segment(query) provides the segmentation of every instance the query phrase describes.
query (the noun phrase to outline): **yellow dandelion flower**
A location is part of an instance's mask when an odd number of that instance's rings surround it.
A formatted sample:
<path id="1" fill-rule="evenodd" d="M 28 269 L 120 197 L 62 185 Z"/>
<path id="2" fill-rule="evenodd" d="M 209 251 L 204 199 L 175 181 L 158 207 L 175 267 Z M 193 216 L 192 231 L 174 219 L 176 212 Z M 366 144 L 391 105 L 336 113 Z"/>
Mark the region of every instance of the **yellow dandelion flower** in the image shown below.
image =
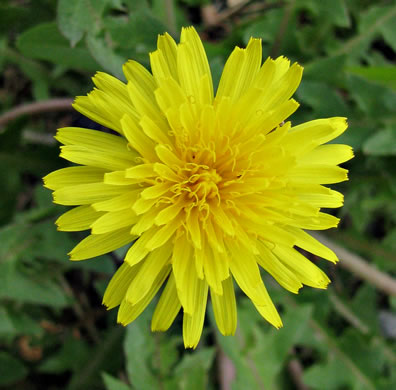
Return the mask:
<path id="1" fill-rule="evenodd" d="M 150 54 L 151 73 L 135 61 L 128 61 L 123 68 L 127 84 L 105 73 L 97 73 L 93 79 L 96 88 L 87 96 L 75 98 L 74 109 L 119 134 L 115 135 L 99 131 L 73 127 L 59 129 L 56 138 L 62 144 L 60 156 L 78 165 L 53 172 L 44 178 L 45 186 L 53 190 L 54 203 L 75 207 L 57 219 L 58 230 L 69 231 L 91 230 L 91 234 L 80 242 L 70 253 L 71 260 L 81 260 L 98 256 L 133 242 L 122 264 L 109 283 L 103 302 L 109 309 L 119 306 L 118 321 L 125 325 L 136 319 L 165 283 L 152 319 L 152 331 L 166 331 L 183 308 L 183 334 L 185 346 L 195 348 L 201 337 L 209 291 L 218 328 L 223 335 L 233 335 L 237 322 L 234 281 L 251 300 L 261 315 L 276 328 L 282 327 L 282 322 L 262 280 L 260 267 L 269 273 L 286 289 L 296 294 L 303 284 L 317 288 L 327 288 L 328 277 L 295 248 L 300 248 L 333 262 L 338 260 L 334 253 L 304 231 L 337 227 L 338 218 L 320 211 L 322 207 L 335 208 L 343 205 L 343 195 L 323 185 L 347 180 L 347 171 L 337 165 L 353 157 L 352 149 L 347 145 L 324 144 L 344 132 L 347 127 L 346 119 L 338 117 L 314 120 L 297 126 L 285 121 L 299 106 L 291 97 L 301 81 L 302 67 L 283 57 L 262 61 L 261 40 L 252 38 L 245 49 L 236 47 L 227 61 L 215 96 L 209 65 L 201 40 L 193 27 L 182 29 L 179 45 L 167 33 L 158 37 L 158 50 Z"/>

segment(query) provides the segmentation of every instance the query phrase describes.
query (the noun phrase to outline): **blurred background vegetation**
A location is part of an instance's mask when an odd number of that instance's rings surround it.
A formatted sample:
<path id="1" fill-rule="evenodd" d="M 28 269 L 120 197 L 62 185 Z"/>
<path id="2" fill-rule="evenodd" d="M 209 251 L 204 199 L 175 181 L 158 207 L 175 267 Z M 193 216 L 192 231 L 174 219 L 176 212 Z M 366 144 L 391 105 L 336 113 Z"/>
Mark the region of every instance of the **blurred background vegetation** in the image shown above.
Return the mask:
<path id="1" fill-rule="evenodd" d="M 0 178 L 0 389 L 51 389 L 166 390 L 170 389 L 299 390 L 392 390 L 396 387 L 396 216 L 396 1 L 384 0 L 265 0 L 1 0 L 0 5 Z M 284 328 L 278 331 L 271 328 L 240 293 L 238 304 L 239 326 L 235 337 L 222 337 L 216 330 L 210 309 L 201 341 L 196 351 L 185 351 L 182 344 L 180 316 L 167 334 L 152 334 L 149 330 L 151 305 L 136 322 L 126 328 L 116 325 L 116 311 L 107 312 L 101 305 L 101 298 L 108 280 L 120 263 L 126 249 L 86 262 L 69 262 L 66 253 L 81 239 L 81 235 L 57 232 L 53 221 L 66 209 L 52 204 L 49 191 L 42 188 L 41 178 L 51 171 L 68 165 L 58 157 L 58 146 L 53 138 L 57 128 L 68 125 L 94 127 L 93 123 L 70 109 L 71 97 L 88 93 L 92 89 L 91 76 L 98 70 L 104 70 L 122 79 L 121 66 L 130 57 L 148 66 L 148 52 L 155 49 L 157 34 L 168 31 L 178 38 L 180 27 L 192 24 L 198 29 L 206 47 L 215 82 L 219 79 L 224 62 L 235 45 L 245 46 L 251 36 L 262 38 L 264 57 L 284 55 L 304 66 L 304 78 L 296 96 L 302 107 L 291 117 L 295 124 L 320 117 L 348 116 L 350 128 L 337 142 L 353 145 L 356 157 L 345 166 L 350 170 L 350 181 L 336 187 L 345 194 L 345 207 L 337 213 L 342 219 L 340 229 L 324 232 L 326 238 L 340 247 L 341 263 L 335 266 L 319 261 L 320 267 L 329 274 L 333 282 L 327 292 L 306 288 L 295 296 L 281 289 L 266 275 L 265 279 L 272 296 L 282 314 Z"/>

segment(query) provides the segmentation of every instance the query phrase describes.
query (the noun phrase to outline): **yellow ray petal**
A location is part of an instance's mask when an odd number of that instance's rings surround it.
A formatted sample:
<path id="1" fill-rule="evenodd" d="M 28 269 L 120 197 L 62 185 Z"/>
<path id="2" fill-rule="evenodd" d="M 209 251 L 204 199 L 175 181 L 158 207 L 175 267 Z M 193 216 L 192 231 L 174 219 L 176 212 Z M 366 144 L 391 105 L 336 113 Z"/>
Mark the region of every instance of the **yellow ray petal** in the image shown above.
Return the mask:
<path id="1" fill-rule="evenodd" d="M 164 183 L 159 183 L 148 187 L 143 190 L 142 189 L 141 196 L 143 199 L 155 199 L 159 198 L 168 192 L 172 185 L 171 183 L 167 182 L 162 182 Z"/>
<path id="2" fill-rule="evenodd" d="M 278 329 L 283 326 L 281 319 L 278 312 L 271 299 L 263 283 L 260 286 L 260 295 L 266 298 L 262 300 L 266 302 L 262 305 L 258 305 L 254 300 L 253 303 L 260 314 L 264 318 L 276 328 Z"/>
<path id="3" fill-rule="evenodd" d="M 157 175 L 155 171 L 154 170 L 154 164 L 149 163 L 147 164 L 141 164 L 128 168 L 125 173 L 125 177 L 135 179 L 143 179 L 151 177 L 155 177 Z"/>
<path id="4" fill-rule="evenodd" d="M 105 254 L 121 247 L 133 241 L 137 237 L 131 236 L 129 228 L 124 228 L 103 234 L 90 235 L 81 241 L 69 254 L 71 260 L 83 260 Z"/>
<path id="5" fill-rule="evenodd" d="M 194 270 L 194 262 L 192 248 L 185 235 L 177 238 L 174 244 L 172 259 L 172 264 L 173 274 L 175 278 L 179 299 L 183 307 L 184 312 L 193 313 L 194 307 L 194 291 L 198 282 L 198 278 Z"/>
<path id="6" fill-rule="evenodd" d="M 106 172 L 104 176 L 103 181 L 105 184 L 118 185 L 130 185 L 134 184 L 141 183 L 141 180 L 128 178 L 126 176 L 126 170 L 119 170 L 121 171 Z M 134 187 L 138 188 L 138 185 Z"/>
<path id="7" fill-rule="evenodd" d="M 136 224 L 132 227 L 131 232 L 131 234 L 137 235 L 139 236 L 149 229 L 154 225 L 154 220 L 158 213 L 161 208 L 153 208 L 153 209 L 139 216 L 139 219 Z"/>
<path id="8" fill-rule="evenodd" d="M 172 247 L 169 243 L 151 252 L 144 260 L 133 282 L 128 289 L 125 296 L 125 300 L 130 304 L 134 305 L 143 299 L 152 287 L 156 279 L 165 267 L 168 268 L 167 266 L 171 255 Z"/>
<path id="9" fill-rule="evenodd" d="M 177 293 L 176 285 L 173 273 L 171 273 L 168 280 L 166 287 L 162 293 L 158 303 L 153 314 L 151 325 L 151 331 L 166 331 L 170 327 L 174 320 L 180 310 L 181 306 Z"/>
<path id="10" fill-rule="evenodd" d="M 177 51 L 177 62 L 179 81 L 187 96 L 191 96 L 195 99 L 191 103 L 198 103 L 200 95 L 200 89 L 205 88 L 203 89 L 209 90 L 207 96 L 204 96 L 204 100 L 199 102 L 202 104 L 211 104 L 213 99 L 213 87 L 209 65 L 202 43 L 194 27 L 182 28 L 181 38 L 181 42 L 178 46 Z M 206 87 L 199 87 L 203 79 L 206 84 Z"/>
<path id="11" fill-rule="evenodd" d="M 178 80 L 177 69 L 177 45 L 173 38 L 169 34 L 165 32 L 163 35 L 159 35 L 157 42 L 158 49 L 162 52 L 167 63 L 170 74 L 175 80 Z"/>
<path id="12" fill-rule="evenodd" d="M 129 115 L 124 115 L 121 121 L 122 128 L 130 146 L 140 153 L 141 156 L 146 159 L 148 163 L 157 161 L 158 159 L 154 151 L 155 143 L 148 137 L 145 134 L 138 123 L 132 119 Z"/>
<path id="13" fill-rule="evenodd" d="M 337 227 L 340 220 L 336 217 L 325 213 L 320 212 L 315 216 L 308 217 L 300 216 L 294 216 L 288 220 L 288 225 L 296 227 L 303 229 L 312 230 L 323 230 L 332 228 Z"/>
<path id="14" fill-rule="evenodd" d="M 289 291 L 293 293 L 297 294 L 299 290 L 303 285 L 293 272 L 290 270 L 281 262 L 278 259 L 266 245 L 259 241 L 258 246 L 260 252 L 260 256 L 258 256 L 257 260 L 261 267 L 263 267 L 269 274 L 273 276 L 276 281 L 283 287 Z"/>
<path id="15" fill-rule="evenodd" d="M 170 271 L 170 266 L 164 267 L 158 275 L 151 287 L 143 299 L 138 302 L 138 303 L 133 305 L 124 299 L 121 303 L 118 313 L 117 320 L 120 323 L 125 326 L 130 323 L 134 321 L 145 309 L 154 297 L 164 282 Z"/>
<path id="16" fill-rule="evenodd" d="M 90 225 L 94 222 L 105 213 L 99 212 L 93 209 L 89 204 L 85 206 L 79 206 L 72 209 L 61 215 L 55 222 L 58 227 L 58 230 L 63 231 L 79 231 L 86 230 L 90 229 Z"/>
<path id="17" fill-rule="evenodd" d="M 80 184 L 85 184 L 99 182 L 103 181 L 104 175 L 107 171 L 103 169 L 94 167 L 82 166 L 78 166 L 74 167 L 69 167 L 60 169 L 53 172 L 49 174 L 43 178 L 44 186 L 52 190 L 56 190 L 63 187 L 72 186 Z"/>
<path id="18" fill-rule="evenodd" d="M 105 291 L 103 299 L 103 303 L 107 308 L 109 310 L 117 306 L 121 303 L 124 298 L 125 294 L 140 268 L 140 264 L 132 267 L 126 263 L 123 263 L 116 272 L 111 279 Z"/>
<path id="19" fill-rule="evenodd" d="M 162 227 L 156 228 L 157 230 L 156 231 L 146 245 L 146 248 L 151 251 L 152 250 L 161 246 L 167 242 L 173 236 L 175 232 L 179 227 L 181 225 L 182 221 L 176 218 L 168 224 Z"/>
<path id="20" fill-rule="evenodd" d="M 216 322 L 220 332 L 225 336 L 230 335 L 234 335 L 236 329 L 237 323 L 237 312 L 235 294 L 232 278 L 231 276 L 223 281 L 222 284 L 223 294 L 221 295 L 216 294 L 212 289 L 210 290 L 212 303 Z"/>
<path id="21" fill-rule="evenodd" d="M 83 205 L 103 201 L 125 193 L 125 192 L 130 191 L 130 186 L 114 186 L 102 183 L 90 183 L 88 184 L 82 184 L 71 186 L 61 188 L 53 192 L 54 203 L 66 205 Z"/>
<path id="22" fill-rule="evenodd" d="M 342 206 L 344 202 L 344 196 L 338 192 L 333 190 L 327 189 L 329 191 L 326 193 L 303 193 L 298 195 L 298 199 L 308 203 L 313 206 L 323 208 L 337 208 Z"/>
<path id="23" fill-rule="evenodd" d="M 325 144 L 327 145 L 322 145 L 316 148 L 312 151 L 299 159 L 299 164 L 309 165 L 310 164 L 316 164 L 337 165 L 354 158 L 353 150 L 350 146 L 346 145 L 338 144 Z"/>
<path id="24" fill-rule="evenodd" d="M 297 277 L 303 284 L 308 285 L 312 287 L 318 288 L 325 289 L 330 281 L 325 273 L 316 266 L 300 253 L 294 249 L 279 245 L 276 245 L 272 250 L 279 260 L 292 271 L 294 272 Z"/>
<path id="25" fill-rule="evenodd" d="M 224 96 L 230 96 L 233 102 L 246 92 L 251 85 L 259 70 L 262 61 L 261 46 L 261 39 L 252 39 L 249 42 L 248 47 L 244 49 L 236 47 L 228 59 L 225 65 L 220 81 L 216 96 L 216 100 Z"/>
<path id="26" fill-rule="evenodd" d="M 244 293 L 252 300 L 263 306 L 266 302 L 260 294 L 259 287 L 262 283 L 262 281 L 257 263 L 255 257 L 239 244 L 229 238 L 225 244 L 230 252 L 229 263 L 230 270 L 232 275 Z"/>
<path id="27" fill-rule="evenodd" d="M 136 214 L 130 209 L 127 209 L 118 211 L 110 212 L 103 215 L 91 224 L 92 234 L 102 234 L 126 227 L 130 227 L 137 222 L 138 218 Z"/>
<path id="28" fill-rule="evenodd" d="M 131 266 L 137 264 L 144 259 L 149 252 L 146 247 L 147 242 L 149 241 L 152 236 L 154 229 L 150 229 L 142 234 L 133 244 L 130 248 L 126 254 L 124 261 L 128 263 Z"/>
<path id="29" fill-rule="evenodd" d="M 309 234 L 301 229 L 289 226 L 285 229 L 295 236 L 296 240 L 296 246 L 297 246 L 303 249 L 334 263 L 338 262 L 338 259 L 336 255 L 332 250 L 321 243 Z"/>
<path id="30" fill-rule="evenodd" d="M 207 283 L 203 280 L 198 279 L 197 284 L 195 289 L 194 300 L 194 312 L 191 314 L 184 312 L 183 321 L 183 334 L 184 344 L 186 348 L 196 348 L 202 333 L 203 325 L 205 317 L 206 308 L 208 291 L 208 287 Z"/>
<path id="31" fill-rule="evenodd" d="M 296 183 L 329 184 L 336 183 L 344 181 L 348 179 L 347 170 L 337 166 L 328 165 L 320 164 L 310 164 L 308 165 L 299 165 L 291 169 L 288 174 L 289 181 L 292 183 Z"/>
<path id="32" fill-rule="evenodd" d="M 100 211 L 112 212 L 126 209 L 131 208 L 136 201 L 139 195 L 140 195 L 141 189 L 132 189 L 125 192 L 123 191 L 120 195 L 112 197 L 109 199 L 93 203 L 92 206 L 95 210 Z"/>
<path id="33" fill-rule="evenodd" d="M 297 126 L 293 127 L 285 139 L 285 143 L 291 145 L 289 146 L 297 152 L 299 148 L 305 150 L 306 145 L 311 145 L 312 141 L 319 145 L 325 143 L 339 136 L 346 130 L 348 126 L 346 118 L 340 117 L 332 117 L 334 118 L 320 119 L 307 122 Z"/>
<path id="34" fill-rule="evenodd" d="M 219 295 L 223 294 L 222 282 L 229 277 L 229 273 L 228 254 L 221 254 L 208 248 L 204 247 L 205 254 L 203 263 L 204 271 L 205 278 L 213 292 Z"/>

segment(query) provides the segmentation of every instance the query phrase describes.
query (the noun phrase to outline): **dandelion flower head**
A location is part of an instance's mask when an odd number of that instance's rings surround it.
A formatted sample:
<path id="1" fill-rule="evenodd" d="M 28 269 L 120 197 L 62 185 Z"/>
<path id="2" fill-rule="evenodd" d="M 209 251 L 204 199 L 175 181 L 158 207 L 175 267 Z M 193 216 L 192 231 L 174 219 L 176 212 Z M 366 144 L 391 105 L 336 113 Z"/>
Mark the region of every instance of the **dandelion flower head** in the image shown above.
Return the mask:
<path id="1" fill-rule="evenodd" d="M 195 348 L 201 338 L 209 291 L 217 325 L 222 335 L 234 334 L 237 323 L 237 312 L 234 288 L 235 283 L 248 296 L 260 314 L 275 327 L 282 327 L 282 322 L 262 280 L 261 269 L 265 270 L 284 288 L 296 294 L 303 285 L 326 289 L 329 278 L 297 249 L 302 249 L 332 262 L 338 261 L 334 253 L 308 234 L 305 230 L 320 230 L 336 227 L 339 219 L 320 210 L 343 206 L 343 195 L 324 186 L 347 180 L 347 171 L 337 165 L 353 157 L 350 146 L 326 143 L 343 133 L 347 127 L 346 119 L 338 117 L 314 120 L 293 127 L 287 119 L 300 106 L 292 97 L 301 80 L 302 67 L 283 57 L 269 58 L 262 64 L 261 40 L 252 38 L 245 49 L 236 47 L 227 60 L 215 95 L 209 65 L 201 40 L 193 27 L 182 28 L 179 45 L 167 34 L 158 36 L 158 49 L 150 54 L 151 72 L 135 61 L 128 61 L 123 68 L 127 84 L 101 71 L 94 76 L 95 89 L 87 95 L 76 98 L 73 108 L 115 133 L 72 127 L 59 129 L 56 138 L 62 144 L 60 156 L 78 165 L 57 170 L 44 178 L 45 186 L 53 190 L 54 203 L 75 206 L 57 219 L 59 231 L 91 231 L 70 253 L 71 260 L 83 260 L 104 254 L 131 243 L 123 263 L 112 278 L 105 293 L 103 302 L 110 309 L 118 306 L 118 321 L 125 325 L 137 318 L 163 286 L 151 322 L 152 331 L 166 331 L 182 308 L 183 315 L 183 336 L 185 346 Z"/>

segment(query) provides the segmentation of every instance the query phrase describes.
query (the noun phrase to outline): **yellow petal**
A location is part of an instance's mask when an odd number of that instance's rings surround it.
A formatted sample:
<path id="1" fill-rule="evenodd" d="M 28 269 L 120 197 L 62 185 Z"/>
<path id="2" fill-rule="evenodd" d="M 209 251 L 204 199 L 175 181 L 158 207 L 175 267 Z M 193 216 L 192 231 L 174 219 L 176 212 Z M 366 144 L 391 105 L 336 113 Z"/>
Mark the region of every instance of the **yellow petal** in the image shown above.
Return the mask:
<path id="1" fill-rule="evenodd" d="M 103 201 L 125 193 L 130 189 L 129 186 L 114 186 L 101 183 L 90 183 L 88 184 L 82 184 L 60 188 L 53 193 L 54 203 L 66 205 L 83 205 Z M 96 208 L 96 210 L 100 210 Z"/>
<path id="2" fill-rule="evenodd" d="M 61 156 L 70 161 L 83 165 L 87 165 L 97 166 L 101 168 L 113 170 L 122 169 L 135 164 L 135 160 L 137 156 L 136 152 L 128 150 L 126 140 L 121 137 L 94 130 L 90 130 L 82 128 L 68 127 L 59 129 L 55 138 L 66 146 L 61 148 Z M 95 165 L 95 159 L 98 161 Z"/>
<path id="3" fill-rule="evenodd" d="M 113 77 L 102 72 L 98 72 L 93 79 L 98 88 L 94 90 L 85 97 L 81 96 L 77 97 L 73 105 L 75 109 L 96 122 L 101 124 L 122 134 L 123 132 L 120 124 L 120 120 L 124 114 L 128 114 L 135 118 L 139 117 L 129 97 L 126 85 Z"/>
<path id="4" fill-rule="evenodd" d="M 162 35 L 158 36 L 157 44 L 158 48 L 163 54 L 168 66 L 169 71 L 171 76 L 176 80 L 178 79 L 177 70 L 177 45 L 173 38 L 166 32 Z"/>
<path id="5" fill-rule="evenodd" d="M 154 151 L 155 143 L 148 137 L 144 133 L 140 126 L 128 115 L 124 115 L 121 121 L 122 128 L 126 138 L 131 146 L 143 157 L 149 162 L 153 162 L 157 161 L 157 157 Z"/>
<path id="6" fill-rule="evenodd" d="M 124 228 L 103 234 L 90 235 L 81 241 L 69 254 L 71 260 L 83 260 L 105 254 L 121 247 L 133 241 L 137 237 L 131 236 L 129 228 Z"/>
<path id="7" fill-rule="evenodd" d="M 126 263 L 123 263 L 116 272 L 111 279 L 105 291 L 103 299 L 103 303 L 107 308 L 108 310 L 113 308 L 117 306 L 121 303 L 125 296 L 125 294 L 140 268 L 140 264 L 132 267 Z"/>
<path id="8" fill-rule="evenodd" d="M 101 234 L 113 231 L 122 228 L 129 226 L 129 227 L 136 223 L 138 219 L 137 215 L 130 209 L 127 209 L 119 211 L 109 212 L 103 215 L 91 224 L 92 234 Z"/>
<path id="9" fill-rule="evenodd" d="M 124 261 L 128 263 L 131 266 L 137 264 L 146 257 L 149 252 L 146 247 L 147 242 L 149 241 L 152 236 L 154 230 L 152 229 L 142 234 L 133 244 L 126 254 Z"/>
<path id="10" fill-rule="evenodd" d="M 199 87 L 203 79 L 208 91 L 207 96 L 204 96 L 204 101 L 199 102 L 202 104 L 208 104 L 212 103 L 213 97 L 213 85 L 211 77 L 211 74 L 206 54 L 199 36 L 193 27 L 182 28 L 181 41 L 177 49 L 177 61 L 178 73 L 180 84 L 188 96 L 194 97 L 192 103 L 196 102 L 197 104 L 200 96 L 200 89 L 205 88 L 206 87 Z"/>
<path id="11" fill-rule="evenodd" d="M 338 144 L 329 144 L 325 145 L 322 145 L 316 148 L 312 151 L 299 159 L 299 164 L 316 164 L 337 165 L 353 158 L 354 157 L 353 150 L 350 146 L 346 145 Z"/>
<path id="12" fill-rule="evenodd" d="M 325 289 L 330 281 L 325 273 L 322 271 L 299 252 L 292 248 L 285 247 L 280 245 L 276 245 L 272 250 L 279 260 L 292 271 L 294 272 L 297 277 L 303 284 L 318 288 Z"/>
<path id="13" fill-rule="evenodd" d="M 63 231 L 79 231 L 86 230 L 90 229 L 90 225 L 103 215 L 103 212 L 95 211 L 92 207 L 88 205 L 89 206 L 79 206 L 72 209 L 61 215 L 55 222 L 58 227 L 58 230 Z"/>
<path id="14" fill-rule="evenodd" d="M 151 287 L 147 293 L 144 298 L 137 303 L 133 305 L 124 299 L 121 303 L 118 313 L 117 321 L 125 326 L 135 320 L 145 309 L 152 300 L 164 282 L 170 271 L 170 266 L 164 267 L 158 275 Z"/>
<path id="15" fill-rule="evenodd" d="M 315 216 L 309 217 L 299 216 L 295 216 L 288 220 L 289 225 L 300 228 L 310 230 L 323 230 L 335 227 L 337 227 L 340 219 L 332 215 L 320 212 Z"/>
<path id="16" fill-rule="evenodd" d="M 270 323 L 276 328 L 278 329 L 283 326 L 281 319 L 278 312 L 271 299 L 263 283 L 260 286 L 260 295 L 265 297 L 265 302 L 262 306 L 253 301 L 253 303 L 260 314 Z"/>
<path id="17" fill-rule="evenodd" d="M 231 276 L 223 281 L 222 284 L 223 294 L 221 295 L 216 294 L 212 289 L 210 290 L 211 294 L 211 299 L 213 307 L 216 323 L 218 327 L 220 332 L 225 336 L 230 335 L 234 335 L 236 329 L 237 323 L 237 312 L 235 294 L 232 278 Z"/>
<path id="18" fill-rule="evenodd" d="M 126 170 L 119 170 L 121 171 L 106 172 L 104 176 L 103 181 L 105 184 L 118 185 L 129 185 L 134 184 L 141 183 L 141 180 L 128 178 L 126 176 Z"/>
<path id="19" fill-rule="evenodd" d="M 155 78 L 158 83 L 162 82 L 165 79 L 172 78 L 177 80 L 177 67 L 176 63 L 177 59 L 177 52 L 176 44 L 172 38 L 169 34 L 165 33 L 166 34 L 158 36 L 158 49 L 154 52 L 150 53 L 150 63 L 152 72 Z"/>
<path id="20" fill-rule="evenodd" d="M 99 182 L 103 181 L 104 175 L 107 171 L 106 170 L 94 167 L 82 166 L 78 166 L 74 167 L 69 167 L 60 169 L 53 172 L 49 174 L 43 178 L 44 186 L 52 190 L 56 190 L 63 187 L 72 186 L 80 184 L 85 184 Z"/>
<path id="21" fill-rule="evenodd" d="M 228 59 L 225 65 L 220 81 L 216 96 L 216 99 L 220 98 L 224 96 L 229 96 L 234 101 L 247 92 L 258 72 L 259 71 L 262 59 L 262 53 L 261 40 L 252 38 L 249 43 L 246 49 L 243 49 L 236 47 Z"/>
<path id="22" fill-rule="evenodd" d="M 126 192 L 122 191 L 120 195 L 113 197 L 109 199 L 93 203 L 92 206 L 95 210 L 100 211 L 112 212 L 126 209 L 131 208 L 136 201 L 139 195 L 140 195 L 141 189 L 132 189 Z"/>
<path id="23" fill-rule="evenodd" d="M 332 250 L 321 243 L 309 234 L 301 229 L 289 226 L 285 228 L 296 237 L 296 246 L 297 246 L 303 249 L 323 258 L 334 263 L 338 262 L 338 259 L 336 255 Z"/>
<path id="24" fill-rule="evenodd" d="M 173 273 L 171 273 L 165 288 L 154 311 L 151 323 L 151 327 L 152 331 L 166 331 L 170 327 L 177 315 L 180 310 L 181 306 L 177 293 L 176 285 Z"/>
<path id="25" fill-rule="evenodd" d="M 203 280 L 198 279 L 197 284 L 195 288 L 194 295 L 194 303 L 193 305 L 195 309 L 193 313 L 191 314 L 184 312 L 183 321 L 183 336 L 185 348 L 196 348 L 202 333 L 203 325 L 205 317 L 206 308 L 208 291 L 208 287 L 207 283 Z"/>
<path id="26" fill-rule="evenodd" d="M 133 282 L 128 289 L 125 296 L 125 300 L 130 304 L 134 305 L 143 299 L 150 290 L 156 279 L 169 262 L 169 259 L 171 255 L 172 245 L 167 244 L 151 252 L 144 260 Z"/>
<path id="27" fill-rule="evenodd" d="M 167 127 L 161 127 L 149 117 L 147 115 L 143 115 L 139 123 L 141 127 L 146 135 L 155 142 L 159 144 L 169 145 L 173 145 L 173 143 L 169 137 L 168 138 L 168 133 L 170 129 L 166 126 Z"/>
<path id="28" fill-rule="evenodd" d="M 141 164 L 132 167 L 126 170 L 125 175 L 127 178 L 138 179 L 143 179 L 156 176 L 156 172 L 154 170 L 154 164 Z"/>
<path id="29" fill-rule="evenodd" d="M 293 293 L 297 294 L 299 290 L 303 286 L 299 279 L 295 275 L 295 274 L 279 261 L 277 257 L 272 253 L 271 249 L 264 244 L 259 241 L 258 246 L 260 253 L 260 255 L 257 260 L 261 267 L 263 267 L 269 274 L 273 276 L 276 281 L 283 287 L 289 291 Z"/>
<path id="30" fill-rule="evenodd" d="M 153 235 L 146 245 L 146 248 L 150 250 L 150 251 L 154 249 L 159 247 L 164 244 L 173 236 L 175 232 L 178 228 L 181 225 L 182 221 L 176 218 L 173 221 L 166 225 L 157 229 L 157 230 Z"/>
<path id="31" fill-rule="evenodd" d="M 250 299 L 258 304 L 262 305 L 266 302 L 260 294 L 259 287 L 262 283 L 262 281 L 257 263 L 255 257 L 240 245 L 231 239 L 230 239 L 225 243 L 230 252 L 229 265 L 232 275 L 241 289 Z"/>
<path id="32" fill-rule="evenodd" d="M 204 272 L 205 278 L 213 292 L 219 295 L 223 295 L 222 282 L 229 277 L 229 272 L 228 255 L 219 253 L 210 249 L 204 247 L 205 253 L 203 267 L 204 265 Z"/>
<path id="33" fill-rule="evenodd" d="M 153 209 L 139 216 L 139 219 L 136 224 L 132 227 L 131 232 L 131 234 L 137 235 L 139 236 L 146 231 L 151 228 L 154 224 L 154 220 L 159 211 L 157 208 L 153 208 Z"/>
<path id="34" fill-rule="evenodd" d="M 322 164 L 311 164 L 307 165 L 299 165 L 295 167 L 290 170 L 288 176 L 291 183 L 301 183 L 324 184 L 329 184 L 336 183 L 344 181 L 348 179 L 347 170 L 337 166 L 326 165 Z"/>
<path id="35" fill-rule="evenodd" d="M 346 130 L 348 126 L 346 118 L 338 117 L 334 117 L 332 118 L 315 120 L 293 127 L 285 139 L 285 142 L 290 145 L 290 148 L 295 150 L 295 152 L 302 148 L 303 150 L 313 142 L 315 142 L 319 145 L 327 142 L 339 136 Z"/>
<path id="36" fill-rule="evenodd" d="M 179 299 L 183 307 L 184 312 L 193 313 L 194 307 L 194 291 L 198 282 L 198 278 L 194 270 L 194 262 L 192 250 L 192 247 L 184 235 L 175 240 L 172 258 L 172 267 L 178 293 Z"/>
<path id="37" fill-rule="evenodd" d="M 172 184 L 168 182 L 163 182 L 165 183 L 154 184 L 156 185 L 150 186 L 148 187 L 141 192 L 141 195 L 143 199 L 154 199 L 159 198 L 168 192 L 172 185 Z"/>

